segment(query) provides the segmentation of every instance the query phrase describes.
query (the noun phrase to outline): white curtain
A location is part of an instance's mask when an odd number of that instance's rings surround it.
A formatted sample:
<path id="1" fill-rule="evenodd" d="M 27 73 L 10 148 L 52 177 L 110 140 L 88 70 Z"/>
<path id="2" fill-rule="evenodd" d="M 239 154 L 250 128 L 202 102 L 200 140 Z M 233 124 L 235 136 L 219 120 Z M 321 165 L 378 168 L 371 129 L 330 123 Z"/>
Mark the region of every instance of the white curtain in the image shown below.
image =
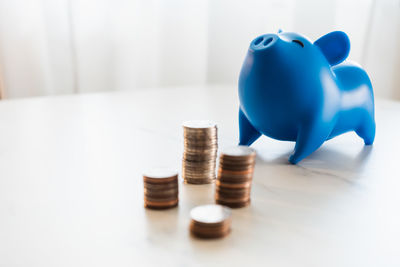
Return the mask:
<path id="1" fill-rule="evenodd" d="M 189 85 L 202 85 L 210 83 L 227 84 L 236 84 L 240 67 L 250 41 L 257 35 L 278 30 L 301 32 L 314 39 L 332 30 L 344 30 L 349 34 L 352 44 L 350 58 L 361 63 L 370 74 L 377 96 L 400 98 L 400 78 L 397 74 L 400 66 L 400 0 L 359 0 L 355 1 L 341 0 L 124 0 L 0 0 L 0 78 L 3 82 L 5 96 L 9 98 L 115 90 L 122 90 Z"/>

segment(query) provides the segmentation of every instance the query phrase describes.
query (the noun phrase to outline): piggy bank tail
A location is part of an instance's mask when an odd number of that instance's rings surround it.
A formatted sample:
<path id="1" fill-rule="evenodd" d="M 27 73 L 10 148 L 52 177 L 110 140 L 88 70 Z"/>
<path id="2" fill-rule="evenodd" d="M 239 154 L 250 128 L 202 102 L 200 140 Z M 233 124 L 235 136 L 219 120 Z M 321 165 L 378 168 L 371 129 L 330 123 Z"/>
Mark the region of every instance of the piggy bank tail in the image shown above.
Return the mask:
<path id="1" fill-rule="evenodd" d="M 342 97 L 341 104 L 342 115 L 340 116 L 337 127 L 335 127 L 338 132 L 343 132 L 353 130 L 363 139 L 366 145 L 370 145 L 374 142 L 376 125 L 375 123 L 374 104 L 374 97 L 372 85 L 367 73 L 357 64 L 352 62 L 345 62 L 332 68 L 337 78 Z"/>

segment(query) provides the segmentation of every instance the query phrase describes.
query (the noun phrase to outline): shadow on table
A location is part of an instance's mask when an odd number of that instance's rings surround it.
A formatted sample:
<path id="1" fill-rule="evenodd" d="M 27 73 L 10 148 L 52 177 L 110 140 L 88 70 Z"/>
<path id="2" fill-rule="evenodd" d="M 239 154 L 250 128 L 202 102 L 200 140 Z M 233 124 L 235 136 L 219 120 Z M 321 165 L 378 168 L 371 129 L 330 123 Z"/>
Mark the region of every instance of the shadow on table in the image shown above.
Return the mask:
<path id="1" fill-rule="evenodd" d="M 173 236 L 179 230 L 178 223 L 178 219 L 179 207 L 173 207 L 175 208 L 167 209 L 154 210 L 150 209 L 145 209 L 145 219 L 146 233 L 149 239 L 157 239 L 163 236 L 167 237 L 171 235 Z"/>
<path id="2" fill-rule="evenodd" d="M 365 167 L 369 160 L 371 153 L 373 150 L 373 146 L 363 146 L 361 150 L 353 157 L 334 149 L 322 147 L 296 165 L 300 167 L 311 168 L 317 168 L 321 169 L 338 170 L 354 172 L 360 171 Z M 260 157 L 257 158 L 257 161 L 262 164 L 283 165 L 293 165 L 287 161 L 292 151 L 285 153 L 278 157 L 271 160 L 266 160 Z"/>

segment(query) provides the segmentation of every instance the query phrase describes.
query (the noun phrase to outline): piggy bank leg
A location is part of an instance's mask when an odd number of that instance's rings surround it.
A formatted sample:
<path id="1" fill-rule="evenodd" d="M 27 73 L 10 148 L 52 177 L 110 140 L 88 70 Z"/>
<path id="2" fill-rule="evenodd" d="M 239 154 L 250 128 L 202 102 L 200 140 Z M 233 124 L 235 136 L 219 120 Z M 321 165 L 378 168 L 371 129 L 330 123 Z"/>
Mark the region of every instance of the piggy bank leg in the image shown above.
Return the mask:
<path id="1" fill-rule="evenodd" d="M 374 142 L 375 134 L 375 127 L 376 129 L 375 121 L 373 117 L 373 116 L 368 115 L 364 121 L 362 123 L 361 127 L 359 127 L 356 131 L 357 135 L 361 137 L 364 141 L 365 145 L 370 145 Z"/>
<path id="2" fill-rule="evenodd" d="M 246 117 L 241 109 L 239 107 L 239 145 L 243 145 L 250 146 L 253 142 L 259 138 L 261 134 L 253 127 Z"/>
<path id="3" fill-rule="evenodd" d="M 296 164 L 303 159 L 319 148 L 324 142 L 328 137 L 332 129 L 332 126 L 322 122 L 315 122 L 313 123 L 309 123 L 301 126 L 298 133 L 294 150 L 293 154 L 289 157 L 289 161 L 293 164 Z"/>

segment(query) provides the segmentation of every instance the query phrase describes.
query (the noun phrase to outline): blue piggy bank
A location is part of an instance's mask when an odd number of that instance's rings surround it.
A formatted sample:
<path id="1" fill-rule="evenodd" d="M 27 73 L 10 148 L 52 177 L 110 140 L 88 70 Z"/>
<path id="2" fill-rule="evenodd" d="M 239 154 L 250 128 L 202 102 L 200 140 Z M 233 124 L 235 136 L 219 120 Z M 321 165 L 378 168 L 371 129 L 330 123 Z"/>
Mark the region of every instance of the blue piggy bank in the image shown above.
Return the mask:
<path id="1" fill-rule="evenodd" d="M 357 64 L 343 61 L 347 58 L 350 48 L 350 42 L 348 37 L 344 32 L 336 31 L 323 36 L 313 43 L 308 39 L 300 34 L 288 32 L 280 32 L 276 34 L 267 34 L 257 37 L 251 43 L 241 70 L 239 81 L 239 96 L 240 102 L 239 117 L 240 139 L 239 144 L 249 146 L 263 134 L 275 139 L 296 142 L 294 151 L 289 158 L 290 163 L 296 164 L 321 146 L 327 140 L 349 131 L 355 131 L 364 141 L 365 145 L 370 145 L 374 142 L 375 132 L 374 105 L 373 89 L 367 73 Z"/>

